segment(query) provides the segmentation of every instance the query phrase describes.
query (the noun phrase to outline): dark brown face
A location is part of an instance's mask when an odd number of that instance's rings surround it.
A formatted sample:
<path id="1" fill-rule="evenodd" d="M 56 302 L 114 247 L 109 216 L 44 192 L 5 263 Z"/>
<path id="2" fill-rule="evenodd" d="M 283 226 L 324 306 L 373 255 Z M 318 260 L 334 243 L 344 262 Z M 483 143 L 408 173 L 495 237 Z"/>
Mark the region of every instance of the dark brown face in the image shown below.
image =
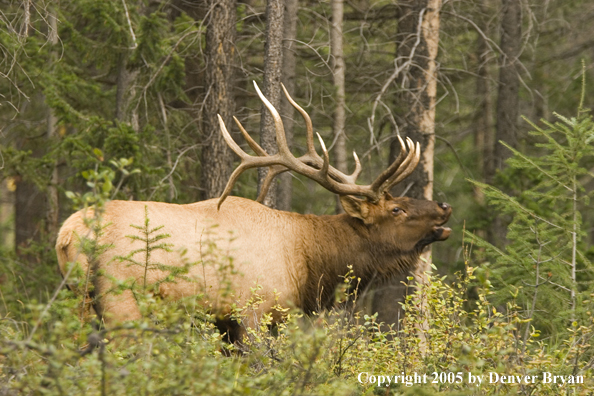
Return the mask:
<path id="1" fill-rule="evenodd" d="M 447 239 L 451 233 L 451 229 L 443 226 L 448 220 L 452 212 L 451 206 L 446 203 L 439 203 L 434 201 L 420 200 L 404 197 L 392 197 L 386 194 L 385 199 L 377 206 L 377 210 L 384 213 L 377 213 L 380 227 L 384 229 L 383 231 L 395 236 L 399 239 L 398 244 L 403 250 L 407 251 L 416 248 L 421 249 L 433 242 Z"/>
<path id="2" fill-rule="evenodd" d="M 360 201 L 357 210 L 344 208 L 351 216 L 360 218 L 367 224 L 374 240 L 386 246 L 391 246 L 401 251 L 409 251 L 422 248 L 436 241 L 441 241 L 447 239 L 451 233 L 451 229 L 444 226 L 452 212 L 451 206 L 445 203 L 401 197 L 393 197 L 386 193 L 378 203 L 371 203 L 364 201 Z M 343 201 L 343 208 L 346 202 Z"/>

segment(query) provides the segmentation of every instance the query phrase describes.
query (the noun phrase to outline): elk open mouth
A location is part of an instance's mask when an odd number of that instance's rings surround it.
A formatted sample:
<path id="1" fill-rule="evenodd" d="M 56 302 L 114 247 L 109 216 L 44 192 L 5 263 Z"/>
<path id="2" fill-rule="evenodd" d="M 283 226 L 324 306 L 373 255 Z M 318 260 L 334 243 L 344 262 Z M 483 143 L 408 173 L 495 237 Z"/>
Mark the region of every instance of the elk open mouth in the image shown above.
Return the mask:
<path id="1" fill-rule="evenodd" d="M 441 241 L 445 240 L 450 236 L 451 232 L 451 228 L 447 227 L 436 226 L 435 228 L 434 226 L 434 236 L 436 241 Z"/>
<path id="2" fill-rule="evenodd" d="M 442 222 L 433 227 L 433 234 L 436 241 L 442 241 L 448 239 L 451 233 L 451 228 L 447 227 L 443 227 L 445 223 L 449 220 L 452 210 L 451 206 L 446 204 L 447 208 Z"/>

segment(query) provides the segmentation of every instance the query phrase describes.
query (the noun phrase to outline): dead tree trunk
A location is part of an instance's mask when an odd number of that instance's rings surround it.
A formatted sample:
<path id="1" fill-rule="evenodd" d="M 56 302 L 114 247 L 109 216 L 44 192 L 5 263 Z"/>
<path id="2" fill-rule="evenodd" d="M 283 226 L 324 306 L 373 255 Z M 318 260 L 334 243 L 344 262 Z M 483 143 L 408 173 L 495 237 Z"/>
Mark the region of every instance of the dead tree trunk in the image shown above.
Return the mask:
<path id="1" fill-rule="evenodd" d="M 207 83 L 202 126 L 204 136 L 202 152 L 201 175 L 201 191 L 202 199 L 219 197 L 224 190 L 227 181 L 232 171 L 233 154 L 220 133 L 217 118 L 217 113 L 221 115 L 226 125 L 231 125 L 234 108 L 233 88 L 234 84 L 233 71 L 235 59 L 235 49 L 234 45 L 236 17 L 236 0 L 209 0 L 209 7 L 206 38 L 206 74 L 205 79 Z"/>
<path id="2" fill-rule="evenodd" d="M 332 66 L 335 103 L 335 107 L 333 117 L 333 133 L 335 144 L 334 151 L 336 160 L 335 161 L 336 168 L 347 174 L 347 157 L 345 127 L 346 122 L 345 101 L 345 67 L 343 41 L 343 29 L 344 7 L 343 0 L 332 0 L 332 5 L 331 44 Z M 336 209 L 337 214 L 344 212 L 338 199 L 337 198 Z"/>
<path id="3" fill-rule="evenodd" d="M 281 90 L 280 86 L 283 61 L 283 30 L 284 2 L 281 0 L 268 0 L 266 10 L 266 37 L 264 63 L 264 77 L 262 91 L 275 108 L 280 108 Z M 263 104 L 261 113 L 262 113 L 260 129 L 260 143 L 263 149 L 270 154 L 276 153 L 277 149 L 274 120 Z M 273 183 L 266 196 L 263 202 L 267 207 L 276 208 L 277 204 L 277 184 Z M 267 169 L 258 168 L 258 192 L 267 174 Z"/>
<path id="4" fill-rule="evenodd" d="M 334 94 L 336 103 L 334 112 L 333 129 L 334 138 L 336 143 L 334 149 L 337 169 L 347 173 L 346 137 L 345 139 L 345 121 L 346 117 L 345 108 L 345 68 L 343 42 L 343 21 L 344 9 L 343 0 L 332 0 L 331 48 L 333 76 Z"/>

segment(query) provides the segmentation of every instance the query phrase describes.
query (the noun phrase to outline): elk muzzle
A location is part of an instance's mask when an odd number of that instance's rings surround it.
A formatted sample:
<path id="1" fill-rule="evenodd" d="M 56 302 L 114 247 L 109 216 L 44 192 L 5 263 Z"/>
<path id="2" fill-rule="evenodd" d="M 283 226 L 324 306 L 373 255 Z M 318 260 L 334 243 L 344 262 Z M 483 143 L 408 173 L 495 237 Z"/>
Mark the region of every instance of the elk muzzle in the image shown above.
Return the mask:
<path id="1" fill-rule="evenodd" d="M 448 221 L 450 216 L 452 212 L 452 209 L 450 205 L 446 203 L 438 202 L 437 205 L 443 213 L 441 217 L 441 222 L 437 224 L 437 225 L 433 227 L 432 238 L 435 241 L 441 241 L 445 240 L 450 236 L 451 232 L 451 228 L 442 226 Z"/>

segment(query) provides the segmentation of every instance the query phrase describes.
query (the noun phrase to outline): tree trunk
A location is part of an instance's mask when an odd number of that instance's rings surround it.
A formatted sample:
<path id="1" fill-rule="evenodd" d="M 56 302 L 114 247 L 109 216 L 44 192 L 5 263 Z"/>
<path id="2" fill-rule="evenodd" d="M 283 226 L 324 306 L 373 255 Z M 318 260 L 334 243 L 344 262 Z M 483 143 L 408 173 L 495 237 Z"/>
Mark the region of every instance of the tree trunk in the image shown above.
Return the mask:
<path id="1" fill-rule="evenodd" d="M 294 96 L 295 90 L 296 63 L 295 52 L 295 42 L 297 30 L 298 12 L 298 0 L 285 0 L 283 44 L 283 64 L 282 77 L 283 83 L 289 92 Z M 290 172 L 285 172 L 278 176 L 280 179 L 277 202 L 277 208 L 281 210 L 290 211 L 292 199 L 292 183 L 293 177 Z M 284 100 L 281 107 L 287 143 L 290 149 L 293 145 L 294 107 L 286 100 Z"/>
<path id="2" fill-rule="evenodd" d="M 51 174 L 46 195 L 47 202 L 46 211 L 46 229 L 52 238 L 57 235 L 59 227 L 59 194 L 58 196 L 59 174 L 58 162 L 56 158 L 52 164 Z M 50 30 L 48 40 L 52 48 L 50 59 L 52 67 L 57 58 L 56 47 L 58 43 L 58 34 L 57 19 L 55 15 L 55 11 L 52 6 L 48 11 L 49 26 Z M 47 126 L 46 135 L 49 145 L 57 136 L 57 119 L 52 108 L 47 105 Z"/>
<path id="3" fill-rule="evenodd" d="M 33 256 L 26 255 L 21 253 L 19 248 L 25 248 L 29 246 L 31 240 L 39 240 L 41 236 L 40 223 L 44 218 L 46 214 L 44 196 L 32 182 L 24 180 L 19 175 L 16 179 L 15 204 L 15 250 L 21 259 L 29 261 L 34 260 Z"/>
<path id="4" fill-rule="evenodd" d="M 398 47 L 397 56 L 400 62 L 412 61 L 413 67 L 405 68 L 406 75 L 400 78 L 406 78 L 406 89 L 403 93 L 400 100 L 400 107 L 407 110 L 400 118 L 402 124 L 400 128 L 402 134 L 409 137 L 415 142 L 419 142 L 422 153 L 420 162 L 413 174 L 406 180 L 409 185 L 407 195 L 420 199 L 432 199 L 433 185 L 433 156 L 435 137 L 434 133 L 436 89 L 437 89 L 436 62 L 439 34 L 439 10 L 441 6 L 441 0 L 427 0 L 402 4 L 399 23 L 399 35 L 403 40 Z M 392 144 L 390 163 L 398 155 L 400 146 L 396 138 Z"/>
<path id="5" fill-rule="evenodd" d="M 502 52 L 501 56 L 496 116 L 496 137 L 494 145 L 494 168 L 501 171 L 506 167 L 505 162 L 511 155 L 511 151 L 498 142 L 503 141 L 513 147 L 517 147 L 517 122 L 519 114 L 519 87 L 520 83 L 518 66 L 518 58 L 520 54 L 521 42 L 521 2 L 514 0 L 502 0 L 501 41 L 500 47 Z M 492 229 L 488 235 L 490 242 L 497 245 L 505 244 L 507 229 L 507 222 L 505 218 L 498 216 L 494 218 Z"/>
<path id="6" fill-rule="evenodd" d="M 399 25 L 399 36 L 403 41 L 398 45 L 397 56 L 400 63 L 409 61 L 414 67 L 405 68 L 400 80 L 405 82 L 406 90 L 401 94 L 399 107 L 407 110 L 400 118 L 402 124 L 400 130 L 402 134 L 419 143 L 422 154 L 419 164 L 415 170 L 398 190 L 414 198 L 431 200 L 433 193 L 433 159 L 435 139 L 435 107 L 437 83 L 437 69 L 436 58 L 438 49 L 439 31 L 439 12 L 441 5 L 441 0 L 427 0 L 406 3 L 401 6 Z M 392 143 L 390 153 L 390 163 L 396 158 L 400 149 L 400 145 L 396 139 Z"/>
<path id="7" fill-rule="evenodd" d="M 136 110 L 129 112 L 129 107 L 131 100 L 135 95 L 135 87 L 134 83 L 139 73 L 139 70 L 128 70 L 128 60 L 132 51 L 138 44 L 134 32 L 130 26 L 130 34 L 127 44 L 128 48 L 121 49 L 118 59 L 116 82 L 116 87 L 115 120 L 122 122 L 130 123 L 135 131 L 139 133 L 139 118 Z M 128 10 L 125 2 L 123 2 L 126 15 L 129 19 Z M 128 19 L 130 25 L 131 23 Z"/>
<path id="8" fill-rule="evenodd" d="M 398 30 L 399 41 L 396 53 L 400 66 L 409 61 L 412 66 L 404 67 L 400 79 L 401 85 L 404 80 L 406 89 L 400 97 L 398 107 L 406 110 L 400 117 L 400 131 L 402 135 L 410 137 L 414 142 L 419 142 L 422 153 L 419 164 L 416 169 L 402 185 L 397 187 L 399 194 L 406 191 L 406 195 L 420 199 L 432 199 L 433 189 L 433 158 L 435 138 L 435 109 L 437 82 L 437 67 L 436 60 L 439 36 L 439 13 L 442 0 L 425 0 L 401 3 Z M 386 301 L 400 301 L 406 289 L 400 284 L 401 279 L 396 279 L 377 290 L 374 298 L 373 307 L 379 311 L 379 319 L 387 323 L 397 323 L 403 313 L 399 304 L 386 304 Z M 425 282 L 424 273 L 430 270 L 430 261 L 431 249 L 427 248 L 412 274 L 417 282 Z M 391 145 L 390 162 L 399 154 L 400 146 L 396 139 Z"/>
<path id="9" fill-rule="evenodd" d="M 118 70 L 116 80 L 116 87 L 115 120 L 122 122 L 129 122 L 137 133 L 139 128 L 138 114 L 134 111 L 129 114 L 129 107 L 131 99 L 135 96 L 134 82 L 139 73 L 138 69 L 131 71 L 127 68 L 130 51 L 127 49 L 123 49 L 119 56 L 118 63 Z"/>
<path id="10" fill-rule="evenodd" d="M 266 8 L 266 39 L 264 61 L 264 75 L 262 91 L 264 95 L 276 109 L 280 109 L 281 87 L 281 76 L 283 61 L 283 38 L 284 4 L 283 0 L 268 0 Z M 263 149 L 272 156 L 277 152 L 276 136 L 273 118 L 263 104 L 261 113 L 262 113 L 260 129 L 260 143 Z M 277 184 L 273 182 L 263 202 L 267 207 L 276 208 L 278 191 Z M 265 168 L 258 168 L 258 190 L 259 192 L 268 170 Z"/>
<path id="11" fill-rule="evenodd" d="M 488 183 L 492 182 L 494 174 L 493 148 L 494 144 L 494 132 L 492 126 L 492 107 L 489 70 L 488 68 L 489 48 L 483 35 L 478 34 L 476 59 L 478 63 L 476 85 L 476 90 L 477 100 L 479 104 L 475 117 L 474 145 L 477 156 L 477 168 L 479 171 L 479 178 Z M 476 201 L 481 205 L 485 205 L 485 197 L 483 191 L 479 188 L 475 186 L 473 189 Z M 488 238 L 487 229 L 477 230 L 477 235 L 482 238 Z M 486 34 L 487 24 L 483 22 L 479 22 L 481 30 Z M 487 7 L 482 7 L 485 12 Z"/>
<path id="12" fill-rule="evenodd" d="M 496 140 L 494 148 L 495 168 L 501 170 L 505 167 L 505 160 L 511 156 L 510 151 L 498 142 L 504 141 L 513 147 L 517 147 L 517 123 L 519 112 L 519 87 L 520 83 L 518 66 L 518 58 L 520 54 L 521 40 L 521 2 L 514 0 L 502 0 L 503 14 L 501 22 L 501 59 L 497 105 L 496 124 Z"/>
<path id="13" fill-rule="evenodd" d="M 9 249 L 14 247 L 14 233 L 11 220 L 14 214 L 15 205 L 14 198 L 14 188 L 16 187 L 14 178 L 7 178 L 0 185 L 0 246 L 4 248 Z"/>
<path id="14" fill-rule="evenodd" d="M 232 125 L 232 117 L 234 110 L 233 88 L 234 84 L 233 71 L 235 59 L 235 49 L 234 45 L 236 17 L 236 0 L 209 0 L 209 10 L 207 23 L 206 44 L 206 76 L 205 80 L 208 84 L 202 119 L 202 127 L 204 135 L 202 152 L 201 175 L 201 191 L 202 199 L 206 199 L 218 197 L 222 194 L 232 171 L 232 153 L 220 133 L 217 114 L 221 115 L 226 125 Z"/>
<path id="15" fill-rule="evenodd" d="M 343 29 L 344 5 L 343 0 L 332 0 L 332 16 L 331 35 L 331 47 L 333 78 L 335 101 L 335 105 L 333 121 L 333 134 L 335 142 L 334 152 L 336 168 L 347 174 L 347 163 L 345 125 L 346 121 L 345 104 L 345 69 L 343 39 Z M 342 207 L 337 197 L 336 210 L 337 213 L 344 213 Z"/>
<path id="16" fill-rule="evenodd" d="M 478 75 L 476 88 L 477 98 L 480 104 L 476 116 L 475 145 L 476 151 L 480 156 L 478 159 L 479 163 L 477 164 L 480 170 L 483 181 L 490 183 L 494 175 L 494 156 L 493 152 L 494 146 L 494 135 L 492 125 L 492 105 L 490 87 L 490 76 L 487 62 L 488 56 L 488 46 L 483 36 L 479 35 L 477 49 L 477 57 L 479 64 L 477 73 Z"/>

